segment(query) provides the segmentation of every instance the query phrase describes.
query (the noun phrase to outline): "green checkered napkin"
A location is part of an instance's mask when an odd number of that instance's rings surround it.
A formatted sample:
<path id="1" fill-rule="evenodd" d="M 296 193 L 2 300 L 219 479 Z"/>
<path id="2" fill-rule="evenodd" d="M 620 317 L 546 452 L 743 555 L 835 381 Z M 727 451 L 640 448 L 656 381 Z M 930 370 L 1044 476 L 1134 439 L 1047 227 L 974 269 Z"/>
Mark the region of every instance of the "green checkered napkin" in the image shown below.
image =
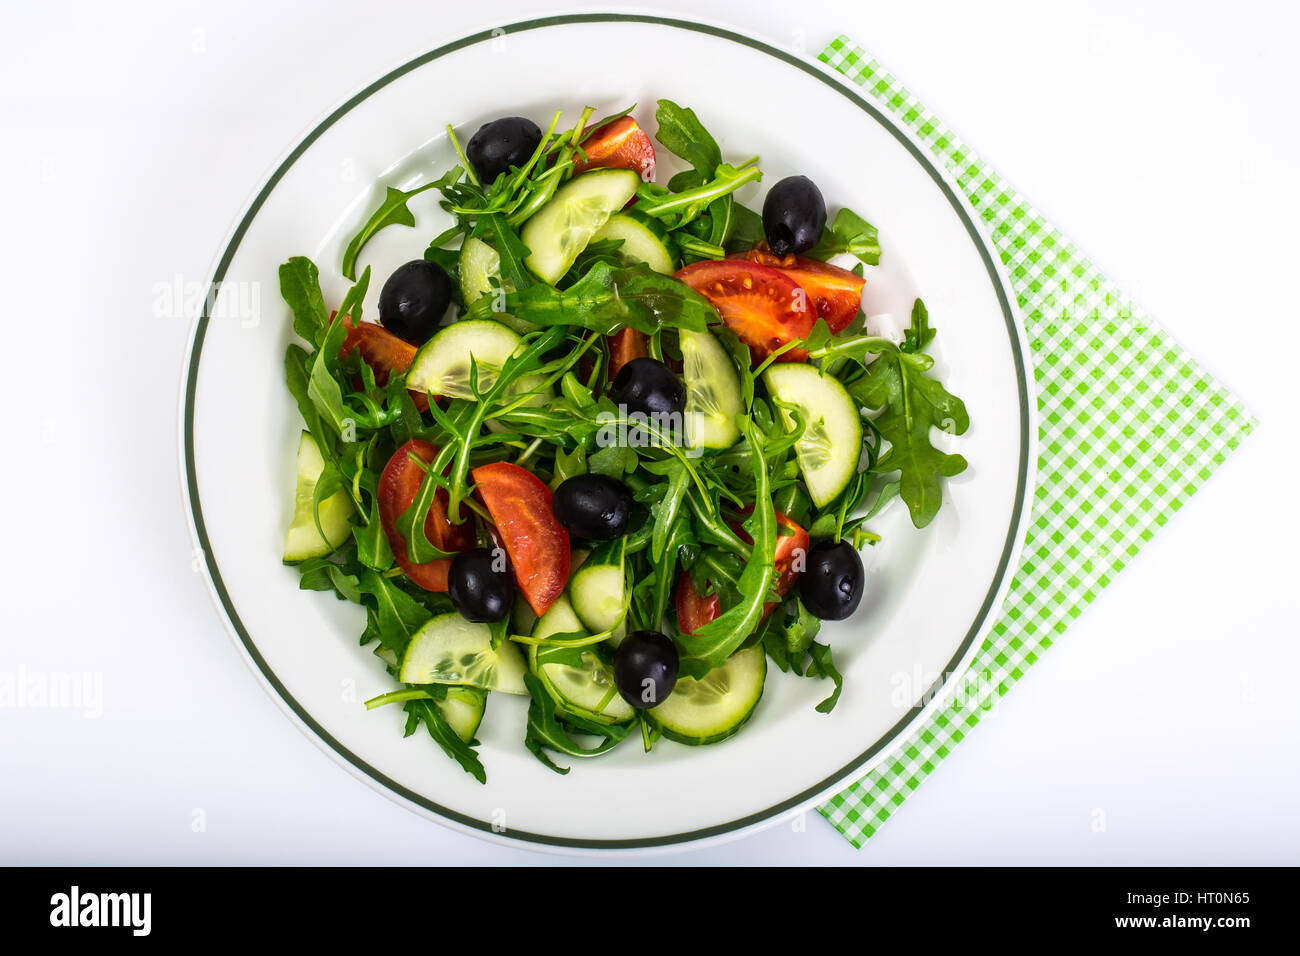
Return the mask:
<path id="1" fill-rule="evenodd" d="M 950 173 L 983 222 L 1007 270 L 1023 314 L 1037 389 L 1040 420 L 1038 479 L 1026 543 L 1002 612 L 958 687 L 980 690 L 960 693 L 866 777 L 818 809 L 856 847 L 861 847 L 1067 627 L 1252 430 L 1254 422 L 1239 402 L 1145 316 L 1068 241 L 857 45 L 840 35 L 818 57 L 856 84 L 914 135 Z"/>

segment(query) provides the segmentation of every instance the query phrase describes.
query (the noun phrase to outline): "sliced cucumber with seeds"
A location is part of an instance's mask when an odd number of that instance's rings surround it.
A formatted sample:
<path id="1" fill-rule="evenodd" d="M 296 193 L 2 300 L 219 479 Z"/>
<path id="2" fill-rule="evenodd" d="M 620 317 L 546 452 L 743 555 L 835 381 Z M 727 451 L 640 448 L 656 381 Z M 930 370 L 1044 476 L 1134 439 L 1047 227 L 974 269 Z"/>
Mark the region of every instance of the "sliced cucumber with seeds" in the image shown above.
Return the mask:
<path id="1" fill-rule="evenodd" d="M 620 240 L 622 244 L 615 254 L 626 264 L 645 263 L 653 270 L 662 274 L 672 274 L 677 270 L 679 261 L 676 242 L 657 220 L 634 211 L 612 215 L 601 229 L 594 234 L 591 241 Z"/>
<path id="2" fill-rule="evenodd" d="M 730 358 L 718 340 L 711 333 L 680 330 L 679 337 L 687 395 L 684 417 L 688 445 L 693 448 L 726 449 L 740 439 L 740 433 L 737 418 L 745 413 L 739 377 Z"/>
<path id="3" fill-rule="evenodd" d="M 530 667 L 559 706 L 575 715 L 606 724 L 621 723 L 634 717 L 634 709 L 618 694 L 608 653 L 597 646 L 565 650 L 534 646 L 530 648 Z"/>
<path id="4" fill-rule="evenodd" d="M 462 245 L 459 262 L 460 283 L 464 304 L 468 306 L 484 295 L 515 291 L 513 282 L 500 276 L 500 260 L 498 252 L 489 244 L 475 237 L 469 237 Z M 500 312 L 495 314 L 496 320 L 521 333 L 536 330 L 534 323 Z"/>
<path id="5" fill-rule="evenodd" d="M 616 692 L 611 667 L 605 653 L 595 647 L 564 649 L 530 645 L 528 651 L 529 668 L 540 678 L 545 688 L 559 706 L 575 714 L 603 723 L 617 723 L 632 718 L 632 708 Z M 567 595 L 561 595 L 538 621 L 532 633 L 534 639 L 543 639 L 559 635 L 589 633 Z"/>
<path id="6" fill-rule="evenodd" d="M 317 525 L 317 510 L 315 506 L 315 491 L 325 465 L 324 460 L 315 441 L 309 433 L 304 431 L 301 435 L 297 453 L 295 499 L 292 521 L 286 534 L 283 561 L 292 563 L 330 554 L 347 541 L 351 533 L 351 516 L 354 510 L 353 502 L 346 489 L 341 489 L 324 499 L 319 506 L 319 529 Z"/>
<path id="7" fill-rule="evenodd" d="M 644 713 L 669 739 L 689 745 L 704 745 L 720 741 L 736 733 L 752 714 L 762 695 L 767 668 L 765 653 L 761 646 L 740 651 L 698 680 L 687 677 L 679 678 L 673 690 L 663 702 Z"/>
<path id="8" fill-rule="evenodd" d="M 563 277 L 592 238 L 606 223 L 612 214 L 623 208 L 636 193 L 641 181 L 637 173 L 628 170 L 598 169 L 577 176 L 559 188 L 553 197 L 524 223 L 520 237 L 531 252 L 524 263 L 538 277 L 553 285 Z"/>
<path id="9" fill-rule="evenodd" d="M 819 507 L 828 503 L 847 486 L 856 473 L 862 451 L 863 433 L 859 408 L 842 384 L 831 376 L 824 376 L 812 365 L 790 363 L 772 365 L 762 376 L 768 390 L 777 401 L 796 408 L 805 425 L 804 433 L 796 443 L 796 457 L 811 499 Z M 795 421 L 789 410 L 781 408 L 786 427 L 793 429 Z"/>
<path id="10" fill-rule="evenodd" d="M 624 564 L 626 538 L 620 538 L 603 544 L 594 550 L 574 575 L 568 587 L 573 609 L 589 633 L 599 634 L 615 627 L 623 613 L 626 598 Z"/>
<path id="11" fill-rule="evenodd" d="M 418 392 L 428 392 L 437 396 L 473 400 L 478 397 L 470 387 L 471 360 L 477 371 L 477 385 L 480 393 L 486 392 L 493 384 L 506 361 L 524 346 L 521 335 L 497 321 L 489 319 L 475 319 L 456 322 L 440 330 L 417 352 L 407 376 L 407 387 Z M 545 375 L 533 374 L 522 378 L 510 388 L 511 393 L 538 392 L 528 401 L 530 405 L 544 405 L 554 389 L 544 388 Z"/>
<path id="12" fill-rule="evenodd" d="M 523 680 L 525 664 L 522 652 L 511 642 L 503 641 L 496 649 L 492 649 L 491 630 L 486 624 L 470 622 L 455 611 L 434 616 L 410 639 L 399 672 L 399 680 L 411 684 L 455 684 L 526 695 L 527 690 Z"/>
<path id="13" fill-rule="evenodd" d="M 483 689 L 457 686 L 447 688 L 445 699 L 433 702 L 449 725 L 461 740 L 467 743 L 473 739 L 483 717 L 486 706 L 487 692 Z"/>

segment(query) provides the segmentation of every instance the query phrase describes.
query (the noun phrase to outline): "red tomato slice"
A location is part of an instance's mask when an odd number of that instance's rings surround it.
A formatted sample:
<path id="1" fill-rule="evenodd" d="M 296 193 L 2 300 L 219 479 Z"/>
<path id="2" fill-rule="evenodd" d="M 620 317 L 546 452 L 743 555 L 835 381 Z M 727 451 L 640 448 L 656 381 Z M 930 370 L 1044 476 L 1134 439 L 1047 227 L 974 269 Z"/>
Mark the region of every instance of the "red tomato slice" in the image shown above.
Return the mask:
<path id="1" fill-rule="evenodd" d="M 689 572 L 682 572 L 676 587 L 675 602 L 678 626 L 683 634 L 692 634 L 721 615 L 720 602 L 716 593 L 702 596 L 697 593 Z"/>
<path id="2" fill-rule="evenodd" d="M 580 157 L 575 157 L 574 175 L 591 168 L 612 168 L 629 169 L 636 172 L 647 182 L 653 179 L 656 162 L 655 151 L 650 139 L 631 116 L 625 116 L 591 130 L 580 145 L 587 155 L 585 163 Z"/>
<path id="3" fill-rule="evenodd" d="M 405 373 L 413 361 L 417 348 L 394 335 L 378 324 L 367 322 L 354 323 L 348 315 L 343 320 L 348 332 L 340 351 L 341 359 L 357 350 L 363 361 L 374 371 L 376 384 L 385 386 L 392 373 Z M 421 412 L 428 410 L 428 397 L 424 394 L 410 391 L 415 403 Z"/>
<path id="4" fill-rule="evenodd" d="M 676 276 L 708 299 L 724 321 L 751 349 L 760 360 L 782 345 L 807 336 L 816 320 L 816 315 L 805 292 L 790 276 L 776 269 L 743 260 L 699 261 L 677 272 Z M 782 354 L 781 361 L 805 361 L 808 356 L 802 349 L 792 349 Z"/>
<path id="5" fill-rule="evenodd" d="M 562 593 L 568 580 L 570 560 L 569 534 L 556 519 L 552 510 L 552 496 L 546 485 L 528 471 L 514 464 L 499 462 L 473 468 L 472 475 L 479 496 L 488 510 L 503 542 L 521 592 L 535 613 L 542 616 Z"/>
<path id="6" fill-rule="evenodd" d="M 776 590 L 783 598 L 789 594 L 805 565 L 810 541 L 808 533 L 788 516 L 776 510 L 775 516 L 778 523 L 792 533 L 783 535 L 778 530 L 774 563 L 778 573 Z M 699 628 L 717 618 L 721 612 L 718 595 L 699 596 L 688 573 L 683 573 L 678 582 L 675 597 L 679 629 L 684 633 L 693 633 Z M 746 543 L 752 544 L 752 540 L 738 520 L 730 526 Z M 764 620 L 778 606 L 779 602 L 767 602 L 763 615 Z M 741 514 L 748 514 L 753 508 L 747 508 Z"/>
<path id="7" fill-rule="evenodd" d="M 429 591 L 446 592 L 450 560 L 442 559 L 420 564 L 412 563 L 408 558 L 407 543 L 397 527 L 397 519 L 410 508 L 426 475 L 407 455 L 411 451 L 426 462 L 434 462 L 438 452 L 437 447 L 425 441 L 411 440 L 397 450 L 386 465 L 381 475 L 377 490 L 377 499 L 380 521 L 397 563 L 412 581 Z M 474 547 L 475 540 L 472 522 L 468 520 L 454 526 L 447 517 L 448 494 L 439 488 L 427 515 L 424 528 L 428 540 L 442 551 L 463 551 Z"/>
<path id="8" fill-rule="evenodd" d="M 816 316 L 824 319 L 832 333 L 839 333 L 855 318 L 861 306 L 861 297 L 865 279 L 846 269 L 817 260 L 789 255 L 780 258 L 767 250 L 764 244 L 740 255 L 748 261 L 779 270 L 787 275 L 803 289 L 812 303 Z"/>
<path id="9" fill-rule="evenodd" d="M 607 338 L 610 355 L 610 360 L 608 376 L 611 381 L 616 376 L 623 366 L 634 359 L 648 357 L 648 342 L 645 334 L 635 329 L 625 328 Z"/>

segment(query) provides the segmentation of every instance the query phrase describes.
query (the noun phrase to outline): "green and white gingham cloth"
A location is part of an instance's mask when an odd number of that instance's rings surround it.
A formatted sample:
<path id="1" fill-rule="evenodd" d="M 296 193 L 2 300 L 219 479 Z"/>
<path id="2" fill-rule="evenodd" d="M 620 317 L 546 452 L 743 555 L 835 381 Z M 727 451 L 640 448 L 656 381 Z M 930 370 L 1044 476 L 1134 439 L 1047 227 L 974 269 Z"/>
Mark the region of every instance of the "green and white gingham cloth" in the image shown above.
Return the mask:
<path id="1" fill-rule="evenodd" d="M 862 89 L 920 141 L 951 174 L 983 222 L 1007 270 L 1025 319 L 1040 413 L 1038 479 L 1024 551 L 1000 615 L 964 677 L 954 679 L 986 689 L 981 693 L 960 693 L 867 776 L 818 809 L 855 847 L 861 847 L 1055 640 L 1240 443 L 1256 424 L 1240 403 L 1141 312 L 1072 245 L 887 72 L 846 36 L 839 36 L 818 57 Z"/>

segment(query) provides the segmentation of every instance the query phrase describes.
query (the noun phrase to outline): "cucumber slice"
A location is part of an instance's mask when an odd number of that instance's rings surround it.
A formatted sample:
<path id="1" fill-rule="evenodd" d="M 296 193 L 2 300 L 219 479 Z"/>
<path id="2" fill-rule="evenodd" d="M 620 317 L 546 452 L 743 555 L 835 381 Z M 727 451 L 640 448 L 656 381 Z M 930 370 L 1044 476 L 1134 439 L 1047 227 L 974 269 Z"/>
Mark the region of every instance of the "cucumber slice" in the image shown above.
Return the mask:
<path id="1" fill-rule="evenodd" d="M 641 181 L 636 172 L 617 169 L 598 169 L 577 176 L 559 188 L 553 197 L 524 223 L 520 237 L 531 252 L 524 263 L 538 277 L 554 286 L 566 273 L 597 231 L 635 195 Z"/>
<path id="2" fill-rule="evenodd" d="M 712 670 L 699 680 L 686 677 L 679 678 L 671 694 L 661 703 L 644 713 L 670 739 L 689 745 L 704 745 L 717 742 L 734 734 L 749 718 L 762 695 L 767 668 L 765 653 L 761 647 L 753 647 L 733 654 L 724 664 Z"/>
<path id="3" fill-rule="evenodd" d="M 814 504 L 820 507 L 831 501 L 854 478 L 862 451 L 863 432 L 859 408 L 843 386 L 836 379 L 823 375 L 811 364 L 779 363 L 770 367 L 763 376 L 768 391 L 779 401 L 796 407 L 805 423 L 805 431 L 796 444 L 796 454 L 804 480 Z M 794 417 L 783 407 L 782 414 L 787 427 L 794 428 Z"/>
<path id="4" fill-rule="evenodd" d="M 508 279 L 503 280 L 500 274 L 500 258 L 496 250 L 489 244 L 475 237 L 466 238 L 461 249 L 459 267 L 461 290 L 464 303 L 467 307 L 483 295 L 514 291 L 514 284 Z M 504 313 L 495 313 L 496 320 L 523 334 L 537 329 L 535 324 Z"/>
<path id="5" fill-rule="evenodd" d="M 588 632 L 574 610 L 569 598 L 562 594 L 539 619 L 532 633 L 532 638 L 543 639 L 559 634 L 584 634 Z"/>
<path id="6" fill-rule="evenodd" d="M 534 646 L 530 648 L 530 668 L 538 675 L 547 691 L 561 708 L 582 717 L 605 724 L 621 723 L 631 719 L 635 712 L 616 690 L 612 668 L 606 656 L 596 647 L 561 652 L 566 658 L 576 656 L 580 661 L 579 667 L 567 663 L 547 662 L 547 649 Z"/>
<path id="7" fill-rule="evenodd" d="M 622 615 L 626 597 L 624 567 L 625 537 L 604 543 L 592 553 L 573 576 L 569 586 L 572 608 L 589 633 L 599 634 L 615 627 Z"/>
<path id="8" fill-rule="evenodd" d="M 726 351 L 711 333 L 680 330 L 679 336 L 687 394 L 684 418 L 688 445 L 693 448 L 726 449 L 739 440 L 741 432 L 735 420 L 745 412 L 739 377 Z"/>
<path id="9" fill-rule="evenodd" d="M 679 258 L 676 244 L 658 221 L 635 212 L 612 214 L 603 227 L 594 234 L 591 241 L 610 240 L 621 240 L 623 244 L 616 253 L 625 264 L 646 263 L 652 270 L 666 275 L 674 273 L 678 267 Z"/>
<path id="10" fill-rule="evenodd" d="M 632 718 L 633 710 L 616 691 L 610 664 L 596 647 L 549 652 L 545 647 L 530 645 L 528 651 L 529 667 L 559 706 L 577 715 L 602 723 L 620 723 Z M 569 598 L 562 594 L 538 621 L 531 636 L 541 639 L 560 634 L 587 633 L 586 629 Z M 577 656 L 581 665 L 545 661 L 548 653 L 570 658 Z"/>
<path id="11" fill-rule="evenodd" d="M 473 739 L 483 717 L 486 707 L 487 691 L 478 688 L 464 687 L 449 687 L 443 700 L 434 702 L 443 717 L 461 740 L 468 743 Z"/>
<path id="12" fill-rule="evenodd" d="M 491 387 L 504 363 L 522 347 L 522 336 L 496 320 L 475 319 L 456 322 L 439 330 L 417 353 L 408 372 L 407 387 L 418 392 L 427 392 L 444 397 L 474 400 L 478 397 L 470 388 L 471 357 L 477 368 L 477 382 L 480 393 Z M 513 394 L 540 390 L 547 380 L 541 373 L 522 377 L 510 390 Z M 554 389 L 547 389 L 530 398 L 528 405 L 544 405 Z"/>
<path id="13" fill-rule="evenodd" d="M 457 611 L 434 616 L 410 639 L 398 676 L 404 684 L 457 684 L 523 695 L 528 694 L 523 679 L 525 664 L 522 654 L 514 644 L 504 640 L 494 651 L 491 645 L 491 630 L 487 624 L 468 622 Z"/>
<path id="14" fill-rule="evenodd" d="M 317 526 L 314 503 L 316 486 L 326 463 L 310 433 L 304 431 L 301 435 L 297 453 L 297 471 L 293 517 L 286 535 L 283 559 L 287 564 L 329 555 L 347 540 L 351 532 L 350 518 L 354 510 L 352 500 L 346 489 L 341 489 L 320 502 L 319 517 L 320 530 Z"/>

